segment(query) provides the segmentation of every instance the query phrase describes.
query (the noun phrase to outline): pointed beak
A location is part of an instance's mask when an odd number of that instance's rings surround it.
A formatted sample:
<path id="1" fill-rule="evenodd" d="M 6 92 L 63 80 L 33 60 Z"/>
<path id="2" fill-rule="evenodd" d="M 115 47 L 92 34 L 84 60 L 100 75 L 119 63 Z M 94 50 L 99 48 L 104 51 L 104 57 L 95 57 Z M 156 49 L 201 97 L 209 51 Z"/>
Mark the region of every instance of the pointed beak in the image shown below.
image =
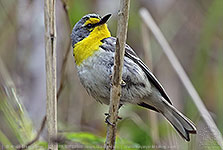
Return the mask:
<path id="1" fill-rule="evenodd" d="M 101 25 L 106 23 L 112 15 L 113 14 L 108 14 L 103 17 L 102 18 L 98 23 L 98 25 Z"/>

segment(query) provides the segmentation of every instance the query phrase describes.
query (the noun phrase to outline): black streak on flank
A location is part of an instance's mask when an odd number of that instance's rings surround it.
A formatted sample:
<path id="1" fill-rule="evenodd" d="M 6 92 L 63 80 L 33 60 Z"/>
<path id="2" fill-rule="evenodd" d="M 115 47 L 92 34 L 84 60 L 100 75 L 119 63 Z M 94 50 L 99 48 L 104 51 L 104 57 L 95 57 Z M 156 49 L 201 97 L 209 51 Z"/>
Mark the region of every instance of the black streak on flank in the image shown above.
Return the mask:
<path id="1" fill-rule="evenodd" d="M 130 88 L 132 86 L 140 87 L 145 88 L 146 87 L 144 83 L 143 84 L 142 82 L 136 83 L 131 80 L 130 76 L 127 76 L 126 79 L 122 80 L 126 83 L 126 85 L 122 87 Z"/>

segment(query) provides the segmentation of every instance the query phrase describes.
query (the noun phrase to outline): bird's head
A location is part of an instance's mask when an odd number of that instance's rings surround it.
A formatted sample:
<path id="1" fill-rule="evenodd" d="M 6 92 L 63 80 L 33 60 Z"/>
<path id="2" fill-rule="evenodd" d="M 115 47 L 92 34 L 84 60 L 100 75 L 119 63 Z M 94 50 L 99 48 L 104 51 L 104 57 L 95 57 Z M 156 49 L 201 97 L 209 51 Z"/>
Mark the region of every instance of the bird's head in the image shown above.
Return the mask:
<path id="1" fill-rule="evenodd" d="M 91 34 L 95 36 L 96 36 L 97 34 L 98 38 L 103 38 L 103 36 L 108 36 L 109 33 L 110 36 L 110 32 L 108 31 L 106 23 L 111 16 L 111 14 L 108 14 L 101 18 L 98 14 L 88 14 L 83 17 L 77 22 L 72 31 L 71 37 L 72 43 L 73 48 L 75 44 L 81 41 L 87 37 Z M 106 33 L 107 35 L 105 35 Z"/>

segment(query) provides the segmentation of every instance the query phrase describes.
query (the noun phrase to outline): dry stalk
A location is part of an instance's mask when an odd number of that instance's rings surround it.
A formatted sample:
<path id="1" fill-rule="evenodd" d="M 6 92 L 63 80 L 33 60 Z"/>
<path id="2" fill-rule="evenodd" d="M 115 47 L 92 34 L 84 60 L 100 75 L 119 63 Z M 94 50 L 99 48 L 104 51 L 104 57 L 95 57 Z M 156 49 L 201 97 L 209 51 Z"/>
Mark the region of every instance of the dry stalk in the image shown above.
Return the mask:
<path id="1" fill-rule="evenodd" d="M 128 19 L 129 15 L 130 0 L 120 0 L 120 10 L 118 14 L 118 27 L 117 32 L 116 49 L 114 63 L 114 67 L 112 77 L 112 84 L 110 96 L 109 115 L 110 115 L 109 120 L 111 124 L 108 124 L 107 129 L 107 133 L 105 145 L 105 150 L 111 150 L 115 149 L 115 143 L 117 126 L 118 110 L 121 93 L 121 88 L 120 84 L 122 79 L 122 73 L 124 54 L 125 50 L 125 46 L 127 34 Z"/>
<path id="2" fill-rule="evenodd" d="M 44 11 L 45 31 L 45 50 L 46 70 L 46 111 L 48 138 L 48 150 L 58 150 L 58 144 L 54 142 L 53 141 L 53 137 L 54 139 L 57 135 L 57 88 L 56 83 L 57 85 L 56 70 L 56 19 L 55 15 L 56 1 L 54 0 L 45 0 L 44 3 Z"/>
<path id="3" fill-rule="evenodd" d="M 62 64 L 61 75 L 62 73 L 61 77 L 60 84 L 59 88 L 57 92 L 57 102 L 59 98 L 63 89 L 64 89 L 65 75 L 65 69 L 67 64 L 68 56 L 71 46 L 71 42 L 69 39 L 68 45 L 66 49 L 66 51 Z M 37 142 L 42 132 L 45 127 L 46 123 L 46 119 L 47 119 L 46 115 L 45 115 L 42 120 L 40 129 L 37 131 L 37 135 L 34 138 L 34 139 L 27 143 L 23 145 L 19 146 L 20 147 L 16 149 L 18 150 L 24 150 L 28 148 L 28 147 L 32 145 L 36 142 Z M 63 6 L 66 16 L 69 27 L 70 32 L 71 30 L 70 23 L 68 15 L 67 5 L 65 1 L 62 0 Z"/>

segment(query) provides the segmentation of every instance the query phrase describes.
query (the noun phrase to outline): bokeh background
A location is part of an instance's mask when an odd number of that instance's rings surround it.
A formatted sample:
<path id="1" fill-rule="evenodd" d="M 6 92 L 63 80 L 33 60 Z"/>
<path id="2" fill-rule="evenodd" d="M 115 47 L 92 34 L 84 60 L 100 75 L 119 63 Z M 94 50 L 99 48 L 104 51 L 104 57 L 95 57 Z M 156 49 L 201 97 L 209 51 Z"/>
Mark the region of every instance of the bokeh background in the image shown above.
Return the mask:
<path id="1" fill-rule="evenodd" d="M 163 52 L 150 31 L 146 29 L 139 15 L 139 9 L 143 7 L 148 9 L 174 51 L 214 120 L 219 130 L 223 133 L 223 119 L 222 115 L 223 99 L 223 0 L 164 0 L 131 0 L 127 42 L 146 63 L 153 71 L 155 75 L 163 85 L 176 107 L 187 116 L 196 124 L 198 131 L 197 135 L 192 135 L 190 144 L 180 138 L 169 124 L 162 116 L 155 113 L 136 106 L 128 105 L 124 106 L 120 111 L 120 115 L 123 119 L 119 121 L 118 128 L 118 137 L 122 140 L 126 140 L 140 146 L 149 146 L 146 148 L 161 149 L 219 149 L 211 133 L 207 127 L 198 111 Z M 6 145 L 10 145 L 23 144 L 32 139 L 39 128 L 46 111 L 45 57 L 44 42 L 44 4 L 43 0 L 0 0 L 0 145 L 0 149 L 7 148 Z M 70 36 L 71 30 L 77 21 L 86 14 L 91 13 L 97 13 L 102 16 L 111 12 L 113 16 L 108 23 L 109 28 L 113 36 L 116 36 L 117 18 L 117 14 L 119 6 L 119 0 L 57 0 L 56 10 L 57 32 L 57 62 L 58 88 L 62 77 L 63 88 L 59 96 L 58 107 L 58 129 L 60 133 L 76 133 L 85 132 L 102 138 L 106 136 L 106 125 L 104 122 L 105 114 L 108 110 L 108 106 L 98 103 L 92 98 L 87 93 L 83 88 L 77 76 L 70 41 Z M 40 140 L 44 141 L 46 134 L 44 130 Z M 148 40 L 143 42 L 142 37 L 148 36 Z M 65 59 L 67 59 L 65 67 L 62 65 Z"/>

